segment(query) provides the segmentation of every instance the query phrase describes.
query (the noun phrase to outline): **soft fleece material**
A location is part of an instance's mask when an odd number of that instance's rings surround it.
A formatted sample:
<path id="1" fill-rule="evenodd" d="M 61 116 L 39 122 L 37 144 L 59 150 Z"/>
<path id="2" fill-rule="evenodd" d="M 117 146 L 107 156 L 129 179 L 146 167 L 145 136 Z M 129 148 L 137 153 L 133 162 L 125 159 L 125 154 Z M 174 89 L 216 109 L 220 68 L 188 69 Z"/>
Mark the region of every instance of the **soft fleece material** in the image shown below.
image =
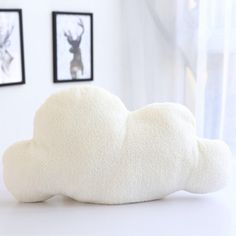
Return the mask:
<path id="1" fill-rule="evenodd" d="M 100 88 L 88 86 L 81 86 L 62 91 L 50 96 L 37 112 L 35 117 L 33 139 L 26 141 L 21 141 L 8 148 L 4 155 L 4 177 L 6 186 L 18 201 L 25 202 L 34 202 L 43 201 L 57 194 L 65 195 L 82 202 L 113 204 L 127 203 L 160 199 L 178 190 L 184 190 L 195 193 L 206 193 L 218 190 L 225 186 L 230 172 L 230 151 L 227 145 L 222 141 L 201 139 L 196 137 L 195 124 L 194 118 L 190 111 L 182 105 L 166 103 L 160 104 L 152 104 L 132 112 L 128 111 L 119 98 Z"/>

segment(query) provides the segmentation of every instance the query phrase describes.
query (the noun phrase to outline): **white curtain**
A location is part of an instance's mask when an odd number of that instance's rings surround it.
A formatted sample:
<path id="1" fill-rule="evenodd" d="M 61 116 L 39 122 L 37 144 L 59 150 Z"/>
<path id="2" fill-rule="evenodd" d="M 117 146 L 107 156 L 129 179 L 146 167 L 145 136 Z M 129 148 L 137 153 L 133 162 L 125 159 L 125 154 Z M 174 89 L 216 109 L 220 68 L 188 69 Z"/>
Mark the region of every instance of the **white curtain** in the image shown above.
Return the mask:
<path id="1" fill-rule="evenodd" d="M 128 0 L 123 0 L 122 7 L 123 49 L 124 47 L 123 64 L 124 73 L 123 90 L 130 108 L 134 109 L 151 102 L 178 102 L 187 106 L 195 115 L 197 122 L 197 131 L 199 136 L 210 138 L 222 138 L 231 146 L 232 151 L 236 154 L 236 30 L 236 1 L 229 0 Z"/>

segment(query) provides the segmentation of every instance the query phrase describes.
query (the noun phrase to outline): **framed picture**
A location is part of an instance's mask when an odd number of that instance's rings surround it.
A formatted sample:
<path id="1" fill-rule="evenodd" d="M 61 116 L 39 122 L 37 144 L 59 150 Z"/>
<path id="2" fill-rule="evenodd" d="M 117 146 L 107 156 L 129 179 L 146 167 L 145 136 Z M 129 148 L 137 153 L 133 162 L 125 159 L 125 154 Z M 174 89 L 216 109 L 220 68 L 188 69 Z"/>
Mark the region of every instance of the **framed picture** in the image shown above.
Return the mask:
<path id="1" fill-rule="evenodd" d="M 92 13 L 59 12 L 52 12 L 53 22 L 53 48 L 54 82 L 67 82 L 86 81 L 93 80 L 93 17 Z"/>
<path id="2" fill-rule="evenodd" d="M 22 15 L 21 9 L 0 9 L 0 86 L 14 85 L 23 84 L 25 83 L 24 60 L 23 36 Z"/>

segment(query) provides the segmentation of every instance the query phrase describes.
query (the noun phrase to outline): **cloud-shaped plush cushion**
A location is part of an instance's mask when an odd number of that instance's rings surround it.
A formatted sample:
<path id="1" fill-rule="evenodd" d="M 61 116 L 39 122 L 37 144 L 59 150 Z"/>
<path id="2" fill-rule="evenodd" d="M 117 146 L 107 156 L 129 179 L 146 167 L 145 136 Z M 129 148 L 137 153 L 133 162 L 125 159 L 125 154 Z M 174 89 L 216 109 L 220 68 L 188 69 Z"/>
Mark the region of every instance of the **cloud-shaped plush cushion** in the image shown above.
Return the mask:
<path id="1" fill-rule="evenodd" d="M 163 198 L 165 196 L 178 190 L 184 190 L 195 193 L 205 193 L 218 190 L 226 184 L 229 172 L 230 152 L 226 144 L 221 141 L 201 139 L 196 137 L 194 118 L 188 109 L 181 105 L 166 103 L 149 105 L 143 108 L 132 112 L 128 111 L 119 98 L 100 88 L 85 86 L 65 90 L 51 96 L 36 113 L 34 124 L 34 132 L 32 140 L 19 142 L 10 147 L 4 154 L 4 177 L 7 188 L 14 195 L 17 200 L 24 202 L 33 202 L 42 201 L 58 194 L 65 195 L 82 202 L 114 204 L 144 201 Z"/>

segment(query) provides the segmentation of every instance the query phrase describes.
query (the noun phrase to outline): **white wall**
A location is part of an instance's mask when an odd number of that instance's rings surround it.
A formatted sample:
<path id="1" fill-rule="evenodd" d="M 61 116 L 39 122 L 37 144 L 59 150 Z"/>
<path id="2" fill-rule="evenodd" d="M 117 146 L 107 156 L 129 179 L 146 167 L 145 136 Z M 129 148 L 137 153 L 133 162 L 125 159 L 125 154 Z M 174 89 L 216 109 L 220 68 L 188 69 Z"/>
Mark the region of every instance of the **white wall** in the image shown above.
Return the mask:
<path id="1" fill-rule="evenodd" d="M 52 71 L 52 42 L 51 11 L 63 11 L 94 12 L 94 81 L 87 83 L 103 87 L 122 97 L 121 85 L 120 84 L 121 70 L 120 66 L 121 54 L 119 38 L 120 38 L 120 23 L 119 0 L 42 0 L 38 1 L 22 0 L 8 0 L 0 2 L 0 8 L 21 8 L 23 11 L 23 25 L 24 35 L 25 57 L 26 85 L 4 87 L 0 87 L 0 156 L 7 146 L 18 140 L 31 138 L 32 132 L 33 118 L 36 110 L 40 105 L 50 94 L 56 90 L 77 85 L 85 84 L 85 82 L 57 84 L 53 84 Z"/>

